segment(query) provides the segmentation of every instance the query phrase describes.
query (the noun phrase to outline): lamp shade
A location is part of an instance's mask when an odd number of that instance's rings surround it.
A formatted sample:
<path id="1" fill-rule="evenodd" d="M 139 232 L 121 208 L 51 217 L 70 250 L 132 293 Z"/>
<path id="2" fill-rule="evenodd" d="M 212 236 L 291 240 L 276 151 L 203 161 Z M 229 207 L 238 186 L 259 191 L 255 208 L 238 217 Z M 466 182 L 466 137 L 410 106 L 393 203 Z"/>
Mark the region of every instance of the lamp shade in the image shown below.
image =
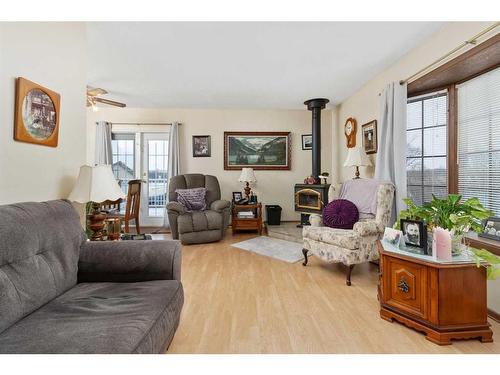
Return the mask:
<path id="1" fill-rule="evenodd" d="M 345 167 L 358 166 L 372 166 L 372 162 L 371 161 L 366 154 L 361 148 L 349 148 L 347 157 L 344 164 Z"/>
<path id="2" fill-rule="evenodd" d="M 74 187 L 68 198 L 71 201 L 80 203 L 95 202 L 99 203 L 108 200 L 115 200 L 125 197 L 112 172 L 111 165 L 103 165 L 91 166 L 85 165 L 80 167 L 78 178 Z"/>
<path id="3" fill-rule="evenodd" d="M 238 180 L 240 182 L 255 182 L 257 181 L 254 173 L 253 168 L 242 168 L 242 170 L 240 176 Z"/>

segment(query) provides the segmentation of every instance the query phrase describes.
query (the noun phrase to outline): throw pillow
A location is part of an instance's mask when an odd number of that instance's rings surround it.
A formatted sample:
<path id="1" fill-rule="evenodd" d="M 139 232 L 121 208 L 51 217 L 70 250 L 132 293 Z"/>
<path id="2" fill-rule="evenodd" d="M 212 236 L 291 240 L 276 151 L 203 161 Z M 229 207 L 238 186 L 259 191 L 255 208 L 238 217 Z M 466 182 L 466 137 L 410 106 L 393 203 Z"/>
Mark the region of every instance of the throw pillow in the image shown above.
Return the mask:
<path id="1" fill-rule="evenodd" d="M 206 209 L 206 203 L 205 199 L 206 193 L 206 188 L 202 188 L 182 189 L 177 189 L 176 191 L 177 197 L 177 201 L 183 205 L 189 211 L 201 211 Z"/>
<path id="2" fill-rule="evenodd" d="M 332 228 L 347 229 L 352 229 L 354 224 L 359 220 L 359 213 L 357 208 L 355 204 L 348 200 L 342 199 L 338 199 L 331 202 L 324 208 L 323 215 L 323 223 L 327 226 Z"/>

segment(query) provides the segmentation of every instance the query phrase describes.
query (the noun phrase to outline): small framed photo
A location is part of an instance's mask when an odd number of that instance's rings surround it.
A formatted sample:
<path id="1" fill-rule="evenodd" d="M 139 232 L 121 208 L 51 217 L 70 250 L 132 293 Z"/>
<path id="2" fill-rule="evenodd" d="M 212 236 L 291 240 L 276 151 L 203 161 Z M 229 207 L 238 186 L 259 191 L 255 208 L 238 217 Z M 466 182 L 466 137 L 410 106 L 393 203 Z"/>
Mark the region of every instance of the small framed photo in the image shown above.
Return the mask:
<path id="1" fill-rule="evenodd" d="M 478 234 L 478 236 L 495 240 L 500 241 L 500 217 L 491 217 L 484 221 L 484 225 L 483 230 L 482 232 Z"/>
<path id="2" fill-rule="evenodd" d="M 302 150 L 312 150 L 312 134 L 305 134 L 307 135 L 302 135 Z"/>
<path id="3" fill-rule="evenodd" d="M 237 202 L 241 200 L 242 198 L 243 200 L 243 196 L 242 192 L 232 192 L 232 194 L 233 202 Z"/>
<path id="4" fill-rule="evenodd" d="M 384 233 L 383 237 L 383 241 L 384 241 L 394 246 L 399 248 L 400 243 L 402 235 L 401 231 L 390 227 L 386 227 Z"/>
<path id="5" fill-rule="evenodd" d="M 400 221 L 400 225 L 403 235 L 404 242 L 408 246 L 419 248 L 423 250 L 424 254 L 427 254 L 427 229 L 425 223 L 422 221 L 402 219 Z"/>
<path id="6" fill-rule="evenodd" d="M 211 155 L 211 137 L 208 135 L 193 135 L 192 139 L 193 157 L 210 157 Z"/>
<path id="7" fill-rule="evenodd" d="M 374 120 L 366 124 L 362 125 L 362 141 L 363 147 L 367 155 L 368 154 L 373 154 L 377 152 L 377 122 L 378 121 Z"/>

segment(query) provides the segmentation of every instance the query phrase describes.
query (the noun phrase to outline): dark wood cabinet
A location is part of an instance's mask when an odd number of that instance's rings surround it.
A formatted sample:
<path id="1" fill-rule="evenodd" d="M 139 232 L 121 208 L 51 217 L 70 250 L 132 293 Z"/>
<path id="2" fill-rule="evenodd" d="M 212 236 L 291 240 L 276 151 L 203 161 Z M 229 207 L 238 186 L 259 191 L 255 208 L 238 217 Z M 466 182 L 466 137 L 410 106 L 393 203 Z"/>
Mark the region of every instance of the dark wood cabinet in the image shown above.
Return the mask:
<path id="1" fill-rule="evenodd" d="M 451 339 L 470 339 L 477 338 L 484 342 L 492 342 L 492 332 L 487 321 L 486 272 L 484 267 L 477 267 L 475 263 L 439 263 L 385 250 L 379 240 L 380 262 L 379 299 L 381 307 L 380 314 L 382 318 L 391 322 L 395 320 L 409 327 L 425 333 L 428 340 L 440 345 L 451 344 Z"/>

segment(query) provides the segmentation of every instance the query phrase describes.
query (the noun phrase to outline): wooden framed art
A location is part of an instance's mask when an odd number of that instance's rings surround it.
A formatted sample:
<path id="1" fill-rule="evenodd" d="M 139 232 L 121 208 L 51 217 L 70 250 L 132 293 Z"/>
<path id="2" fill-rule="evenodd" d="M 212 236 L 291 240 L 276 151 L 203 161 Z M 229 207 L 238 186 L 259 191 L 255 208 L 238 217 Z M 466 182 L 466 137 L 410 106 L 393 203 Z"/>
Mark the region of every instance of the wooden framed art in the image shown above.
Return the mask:
<path id="1" fill-rule="evenodd" d="M 240 170 L 245 167 L 250 167 L 256 170 L 290 170 L 291 166 L 291 132 L 224 132 L 224 170 Z"/>
<path id="2" fill-rule="evenodd" d="M 14 122 L 14 139 L 18 141 L 53 147 L 57 147 L 58 143 L 59 122 L 60 110 L 60 95 L 55 92 L 19 76 L 16 81 L 15 119 Z"/>
<path id="3" fill-rule="evenodd" d="M 362 141 L 363 147 L 367 155 L 368 154 L 373 154 L 377 152 L 377 122 L 378 121 L 374 120 L 366 124 L 362 125 Z"/>
<path id="4" fill-rule="evenodd" d="M 208 135 L 193 135 L 192 138 L 193 157 L 210 157 L 211 155 L 211 137 Z"/>

